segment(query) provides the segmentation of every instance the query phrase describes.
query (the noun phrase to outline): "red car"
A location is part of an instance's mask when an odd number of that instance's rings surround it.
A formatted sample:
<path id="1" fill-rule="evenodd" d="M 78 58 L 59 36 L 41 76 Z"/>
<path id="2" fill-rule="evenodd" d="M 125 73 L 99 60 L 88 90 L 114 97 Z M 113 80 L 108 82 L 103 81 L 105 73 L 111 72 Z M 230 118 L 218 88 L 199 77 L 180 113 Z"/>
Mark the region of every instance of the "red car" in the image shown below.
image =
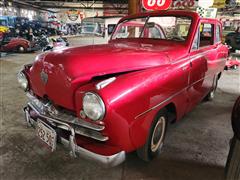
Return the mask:
<path id="1" fill-rule="evenodd" d="M 29 52 L 33 51 L 38 50 L 37 47 L 35 47 L 34 43 L 31 42 L 23 38 L 10 38 L 6 37 L 8 38 L 3 38 L 3 41 L 2 39 L 0 50 L 6 52 L 18 52 L 22 53 L 25 52 Z"/>
<path id="2" fill-rule="evenodd" d="M 240 65 L 240 60 L 236 59 L 238 58 L 229 57 L 226 62 L 225 69 L 225 70 L 232 69 L 237 69 Z"/>
<path id="3" fill-rule="evenodd" d="M 125 17 L 120 20 L 108 44 L 70 48 L 46 53 L 38 56 L 33 64 L 27 65 L 18 75 L 18 80 L 22 88 L 26 91 L 29 101 L 24 110 L 28 124 L 37 128 L 37 136 L 49 146 L 53 152 L 56 148 L 56 141 L 60 142 L 68 146 L 73 156 L 77 155 L 113 166 L 125 161 L 125 154 L 137 150 L 138 156 L 147 162 L 157 156 L 162 147 L 168 124 L 179 120 L 205 98 L 211 100 L 214 96 L 218 81 L 224 68 L 228 53 L 228 48 L 221 43 L 221 33 L 222 27 L 220 21 L 213 19 L 203 19 L 196 12 L 178 11 L 160 11 L 139 14 Z M 161 33 L 155 29 L 161 29 L 165 33 Z M 134 25 L 144 23 L 144 26 Z"/>

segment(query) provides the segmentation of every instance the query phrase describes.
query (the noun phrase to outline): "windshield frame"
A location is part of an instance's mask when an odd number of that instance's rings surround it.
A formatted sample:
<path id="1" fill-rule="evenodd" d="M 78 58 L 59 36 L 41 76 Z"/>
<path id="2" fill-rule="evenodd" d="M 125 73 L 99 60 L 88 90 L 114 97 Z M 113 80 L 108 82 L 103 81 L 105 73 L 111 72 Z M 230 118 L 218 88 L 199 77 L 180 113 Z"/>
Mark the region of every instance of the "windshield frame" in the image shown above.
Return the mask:
<path id="1" fill-rule="evenodd" d="M 191 37 L 190 35 L 192 30 L 191 30 L 194 24 L 194 19 L 193 17 L 189 15 L 173 14 L 163 14 L 159 15 L 154 15 L 142 16 L 138 16 L 126 19 L 123 19 L 125 20 L 119 22 L 115 28 L 115 29 L 111 36 L 110 41 L 125 40 L 129 39 L 128 40 L 134 39 L 132 40 L 154 40 L 171 42 L 184 43 L 188 42 Z M 148 22 L 151 17 L 172 17 L 170 16 L 174 17 L 190 18 L 188 19 L 192 21 L 191 22 L 187 36 L 185 40 L 184 41 L 180 41 L 172 39 L 167 39 L 151 38 L 147 38 L 141 37 L 145 29 Z M 137 38 L 119 38 L 113 39 L 114 36 L 118 29 L 119 25 L 123 24 L 122 23 L 130 21 L 136 19 L 140 19 L 142 18 L 146 18 L 146 20 L 144 24 L 143 29 L 139 37 Z"/>

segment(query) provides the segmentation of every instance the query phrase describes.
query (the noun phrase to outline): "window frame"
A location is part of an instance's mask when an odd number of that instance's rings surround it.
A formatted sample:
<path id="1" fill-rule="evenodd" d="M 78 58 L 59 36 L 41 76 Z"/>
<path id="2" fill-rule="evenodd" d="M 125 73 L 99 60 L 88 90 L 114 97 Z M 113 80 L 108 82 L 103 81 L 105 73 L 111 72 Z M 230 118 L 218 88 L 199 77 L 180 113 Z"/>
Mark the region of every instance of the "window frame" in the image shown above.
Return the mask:
<path id="1" fill-rule="evenodd" d="M 216 44 L 222 42 L 222 32 L 221 25 L 218 23 L 216 23 L 215 26 L 215 35 L 214 44 Z M 219 39 L 217 42 L 217 30 L 219 27 Z"/>

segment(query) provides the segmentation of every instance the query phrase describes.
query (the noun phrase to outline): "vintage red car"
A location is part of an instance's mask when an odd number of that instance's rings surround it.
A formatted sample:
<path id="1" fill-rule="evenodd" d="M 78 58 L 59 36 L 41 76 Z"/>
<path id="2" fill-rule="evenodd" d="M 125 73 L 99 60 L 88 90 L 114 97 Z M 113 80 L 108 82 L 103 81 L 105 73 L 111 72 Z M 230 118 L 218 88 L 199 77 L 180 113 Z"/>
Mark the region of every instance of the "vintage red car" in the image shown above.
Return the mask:
<path id="1" fill-rule="evenodd" d="M 31 42 L 23 38 L 19 38 L 5 37 L 5 39 L 4 37 L 0 43 L 1 43 L 0 51 L 9 52 L 21 52 L 19 53 L 27 52 L 31 52 L 39 49 L 35 46 L 34 42 Z"/>
<path id="2" fill-rule="evenodd" d="M 37 56 L 33 64 L 27 65 L 18 75 L 18 81 L 27 94 L 29 101 L 24 110 L 28 124 L 37 128 L 38 136 L 55 151 L 57 141 L 67 145 L 74 156 L 78 154 L 83 157 L 91 159 L 113 166 L 125 161 L 126 153 L 137 151 L 140 158 L 147 161 L 153 159 L 161 150 L 168 124 L 179 120 L 205 98 L 211 100 L 214 96 L 218 81 L 224 68 L 228 53 L 228 48 L 221 43 L 221 24 L 218 20 L 201 18 L 196 12 L 176 11 L 160 11 L 139 14 L 125 17 L 120 20 L 108 44 L 80 47 L 76 47 L 54 51 Z M 157 32 L 155 27 L 162 29 L 164 33 Z M 144 26 L 134 25 L 142 23 L 146 24 Z"/>
<path id="3" fill-rule="evenodd" d="M 239 61 L 237 57 L 233 58 L 235 57 L 229 57 L 226 62 L 225 66 L 225 70 L 234 69 L 236 70 L 240 65 L 240 59 Z"/>

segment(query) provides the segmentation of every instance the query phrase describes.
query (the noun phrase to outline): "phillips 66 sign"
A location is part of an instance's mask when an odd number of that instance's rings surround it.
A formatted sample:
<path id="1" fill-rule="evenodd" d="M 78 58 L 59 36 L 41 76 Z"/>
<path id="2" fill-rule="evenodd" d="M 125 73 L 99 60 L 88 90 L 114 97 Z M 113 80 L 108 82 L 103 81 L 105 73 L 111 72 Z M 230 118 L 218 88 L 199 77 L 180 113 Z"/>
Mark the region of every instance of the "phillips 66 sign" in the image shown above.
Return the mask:
<path id="1" fill-rule="evenodd" d="M 168 9 L 171 5 L 172 4 L 172 0 L 142 0 L 142 4 L 145 9 L 148 10 L 164 10 Z"/>

